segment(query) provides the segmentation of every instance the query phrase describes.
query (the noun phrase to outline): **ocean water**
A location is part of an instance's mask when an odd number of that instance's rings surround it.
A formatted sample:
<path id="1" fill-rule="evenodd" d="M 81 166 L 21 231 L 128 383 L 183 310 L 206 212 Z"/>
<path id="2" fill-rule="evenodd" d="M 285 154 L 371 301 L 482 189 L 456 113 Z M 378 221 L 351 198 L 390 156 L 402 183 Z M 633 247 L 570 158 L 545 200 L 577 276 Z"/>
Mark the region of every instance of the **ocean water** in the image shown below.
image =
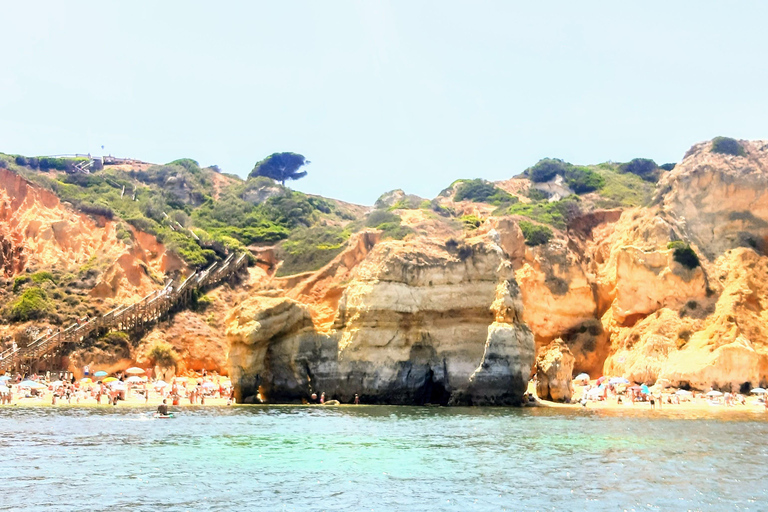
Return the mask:
<path id="1" fill-rule="evenodd" d="M 114 408 L 0 408 L 0 510 L 154 510 L 441 511 L 565 510 L 768 510 L 768 414 L 749 411 L 710 417 L 675 411 L 624 410 L 620 412 L 550 409 L 394 407 L 375 406 L 317 407 L 264 406 L 221 408 L 184 408 L 174 420 L 151 419 L 151 410 L 118 406 Z"/>

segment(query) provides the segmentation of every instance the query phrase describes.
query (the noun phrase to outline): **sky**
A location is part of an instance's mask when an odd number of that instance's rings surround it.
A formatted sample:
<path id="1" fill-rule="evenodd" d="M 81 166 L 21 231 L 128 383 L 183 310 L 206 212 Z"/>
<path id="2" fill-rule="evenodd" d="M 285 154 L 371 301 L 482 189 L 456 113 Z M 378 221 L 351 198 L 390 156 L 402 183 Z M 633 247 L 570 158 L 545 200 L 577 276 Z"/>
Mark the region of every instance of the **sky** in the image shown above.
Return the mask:
<path id="1" fill-rule="evenodd" d="M 646 157 L 661 163 L 679 161 L 691 144 L 720 135 L 746 139 L 768 139 L 768 29 L 768 2 L 660 1 L 631 2 L 557 1 L 347 1 L 213 2 L 205 1 L 121 2 L 55 1 L 5 2 L 0 11 L 4 20 L 0 41 L 0 152 L 36 156 L 75 153 L 108 154 L 160 163 L 184 157 L 245 177 L 257 161 L 274 152 L 293 151 L 309 158 L 308 177 L 290 184 L 297 190 L 369 205 L 382 193 L 397 188 L 431 199 L 457 178 L 508 179 L 547 156 L 582 164 Z"/>

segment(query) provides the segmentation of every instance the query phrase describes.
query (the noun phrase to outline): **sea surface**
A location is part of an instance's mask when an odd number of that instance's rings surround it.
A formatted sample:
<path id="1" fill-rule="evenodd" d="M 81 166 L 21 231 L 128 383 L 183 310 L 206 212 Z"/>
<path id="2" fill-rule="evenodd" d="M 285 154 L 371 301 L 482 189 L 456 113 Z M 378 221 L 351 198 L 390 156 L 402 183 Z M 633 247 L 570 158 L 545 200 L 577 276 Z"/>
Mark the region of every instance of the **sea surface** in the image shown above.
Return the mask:
<path id="1" fill-rule="evenodd" d="M 153 419 L 148 409 L 99 407 L 0 407 L 0 510 L 115 510 L 150 511 L 162 510 L 433 511 L 573 510 L 749 510 L 768 511 L 768 414 L 749 411 L 714 415 L 642 410 L 601 411 L 549 409 L 393 407 L 379 406 L 306 407 L 274 406 L 183 408 L 175 419 Z"/>

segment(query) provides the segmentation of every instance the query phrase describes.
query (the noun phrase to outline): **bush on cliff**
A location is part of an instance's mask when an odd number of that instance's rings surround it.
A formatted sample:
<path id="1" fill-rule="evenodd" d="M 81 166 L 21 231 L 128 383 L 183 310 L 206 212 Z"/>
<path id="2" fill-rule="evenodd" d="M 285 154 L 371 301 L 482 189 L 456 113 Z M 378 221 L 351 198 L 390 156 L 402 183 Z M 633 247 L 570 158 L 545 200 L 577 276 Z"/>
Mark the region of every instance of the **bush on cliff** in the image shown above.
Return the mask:
<path id="1" fill-rule="evenodd" d="M 148 358 L 153 364 L 162 368 L 175 368 L 180 357 L 171 344 L 164 342 L 156 342 L 150 349 L 148 353 Z"/>
<path id="2" fill-rule="evenodd" d="M 689 269 L 693 269 L 700 266 L 700 261 L 697 255 L 690 245 L 680 241 L 673 241 L 668 244 L 668 249 L 673 249 L 673 259 L 677 262 Z"/>
<path id="3" fill-rule="evenodd" d="M 283 261 L 278 271 L 279 276 L 293 275 L 299 273 L 318 270 L 327 264 L 342 251 L 349 237 L 349 233 L 338 227 L 317 226 L 317 227 L 301 229 L 294 232 L 278 246 L 277 257 Z"/>
<path id="4" fill-rule="evenodd" d="M 745 156 L 746 153 L 742 145 L 735 139 L 727 137 L 720 136 L 713 138 L 711 149 L 712 153 L 717 153 L 736 156 Z"/>
<path id="5" fill-rule="evenodd" d="M 519 200 L 514 196 L 486 181 L 481 179 L 465 180 L 457 186 L 456 193 L 454 197 L 455 201 L 469 200 L 475 202 L 480 202 L 498 206 L 507 203 L 514 203 Z"/>
<path id="6" fill-rule="evenodd" d="M 546 158 L 541 160 L 525 171 L 530 180 L 537 183 L 547 182 L 555 178 L 556 174 L 564 175 L 567 169 L 570 164 L 560 159 Z"/>
<path id="7" fill-rule="evenodd" d="M 562 200 L 549 203 L 517 203 L 504 210 L 498 210 L 493 213 L 496 215 L 519 215 L 527 217 L 542 224 L 547 224 L 559 229 L 566 229 L 568 221 L 577 216 L 580 210 L 579 205 L 580 199 L 576 196 L 570 196 Z"/>
<path id="8" fill-rule="evenodd" d="M 575 193 L 580 194 L 591 192 L 599 189 L 603 187 L 605 183 L 604 178 L 597 173 L 586 167 L 570 166 L 566 171 L 564 177 L 567 184 Z"/>
<path id="9" fill-rule="evenodd" d="M 479 228 L 483 223 L 483 219 L 475 215 L 471 214 L 469 215 L 465 215 L 460 217 L 460 221 L 464 224 L 465 229 L 472 230 Z"/>
<path id="10" fill-rule="evenodd" d="M 18 298 L 9 304 L 4 313 L 7 320 L 14 322 L 22 322 L 39 319 L 44 317 L 51 311 L 52 306 L 45 291 L 38 287 L 29 287 Z"/>
<path id="11" fill-rule="evenodd" d="M 559 159 L 545 158 L 536 163 L 535 165 L 525 171 L 531 181 L 536 183 L 547 182 L 553 179 L 558 175 L 562 176 L 567 185 L 577 194 L 581 194 L 591 192 L 602 188 L 605 183 L 604 178 L 599 174 L 587 167 L 577 166 Z"/>
<path id="12" fill-rule="evenodd" d="M 526 245 L 533 246 L 546 244 L 552 238 L 553 234 L 552 230 L 549 227 L 532 223 L 527 221 L 522 221 L 518 224 L 524 236 Z"/>
<path id="13" fill-rule="evenodd" d="M 633 174 L 648 182 L 656 182 L 659 178 L 659 168 L 655 161 L 651 159 L 640 158 L 636 158 L 626 163 L 619 166 L 619 171 L 622 173 L 626 173 Z"/>

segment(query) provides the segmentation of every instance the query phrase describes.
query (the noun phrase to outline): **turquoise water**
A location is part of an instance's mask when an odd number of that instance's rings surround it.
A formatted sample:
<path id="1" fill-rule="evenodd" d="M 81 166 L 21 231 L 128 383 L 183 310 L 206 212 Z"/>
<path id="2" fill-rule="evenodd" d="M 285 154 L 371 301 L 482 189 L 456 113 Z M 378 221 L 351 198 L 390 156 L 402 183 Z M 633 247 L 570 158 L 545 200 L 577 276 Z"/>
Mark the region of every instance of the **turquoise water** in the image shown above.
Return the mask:
<path id="1" fill-rule="evenodd" d="M 768 414 L 745 412 L 723 417 L 694 417 L 684 413 L 639 411 L 606 412 L 551 409 L 375 407 L 252 407 L 183 409 L 175 420 L 154 420 L 145 408 L 0 408 L 0 453 L 3 459 L 0 510 L 276 510 L 327 511 L 628 510 L 768 510 Z"/>

